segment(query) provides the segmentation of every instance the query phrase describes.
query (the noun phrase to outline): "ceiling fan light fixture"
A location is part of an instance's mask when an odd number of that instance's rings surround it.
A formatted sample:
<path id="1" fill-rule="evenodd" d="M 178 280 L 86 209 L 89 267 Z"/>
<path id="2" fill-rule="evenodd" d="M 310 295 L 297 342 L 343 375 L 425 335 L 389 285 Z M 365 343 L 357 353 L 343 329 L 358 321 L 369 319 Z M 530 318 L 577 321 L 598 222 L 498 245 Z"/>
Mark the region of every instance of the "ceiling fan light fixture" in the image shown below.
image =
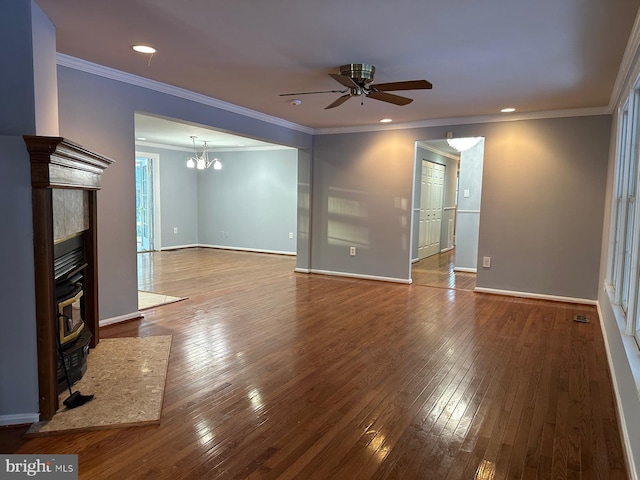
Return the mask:
<path id="1" fill-rule="evenodd" d="M 220 170 L 222 169 L 222 165 L 221 161 L 217 158 L 216 157 L 213 161 L 213 166 L 214 170 Z"/>
<path id="2" fill-rule="evenodd" d="M 196 164 L 196 162 L 194 158 L 189 158 L 186 163 L 186 165 L 187 167 L 192 169 L 195 168 Z"/>
<path id="3" fill-rule="evenodd" d="M 473 147 L 480 141 L 482 137 L 466 137 L 454 138 L 452 132 L 447 132 L 447 137 L 446 139 L 449 146 L 453 148 L 459 152 L 463 152 Z"/>

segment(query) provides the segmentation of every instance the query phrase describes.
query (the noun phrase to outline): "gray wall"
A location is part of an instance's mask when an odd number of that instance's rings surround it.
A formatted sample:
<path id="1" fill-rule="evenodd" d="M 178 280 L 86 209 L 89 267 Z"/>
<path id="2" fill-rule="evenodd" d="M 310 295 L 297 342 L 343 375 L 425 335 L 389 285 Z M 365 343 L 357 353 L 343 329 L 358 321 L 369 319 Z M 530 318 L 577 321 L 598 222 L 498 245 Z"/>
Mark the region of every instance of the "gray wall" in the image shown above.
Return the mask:
<path id="1" fill-rule="evenodd" d="M 594 300 L 598 294 L 598 277 L 611 119 L 610 115 L 540 120 L 489 125 L 481 129 L 485 139 L 484 172 L 479 247 L 479 256 L 492 256 L 491 269 L 479 269 L 476 286 Z"/>
<path id="2" fill-rule="evenodd" d="M 201 171 L 186 168 L 186 159 L 193 153 L 140 145 L 135 149 L 139 152 L 159 154 L 161 229 L 161 248 L 202 245 L 285 253 L 296 253 L 297 234 L 296 230 L 297 174 L 298 154 L 296 149 L 287 149 L 211 152 L 210 158 L 218 157 L 222 160 L 223 168 L 217 171 L 212 168 Z M 288 239 L 290 231 L 294 238 Z M 178 228 L 178 233 L 174 234 L 174 228 Z"/>
<path id="3" fill-rule="evenodd" d="M 313 251 L 312 269 L 410 279 L 409 224 L 406 211 L 410 206 L 415 140 L 444 139 L 450 129 L 456 137 L 483 136 L 485 140 L 481 222 L 479 236 L 478 256 L 492 256 L 492 268 L 478 270 L 477 287 L 596 300 L 611 116 L 597 116 L 515 121 L 349 134 L 330 134 L 317 136 L 314 143 Z M 347 241 L 336 242 L 328 225 L 341 217 L 329 212 L 329 199 L 336 196 L 360 202 L 358 215 L 350 216 L 341 237 Z M 346 245 L 364 238 L 363 254 L 354 258 L 349 257 Z"/>
<path id="4" fill-rule="evenodd" d="M 416 149 L 416 156 L 414 180 L 413 220 L 412 241 L 412 261 L 417 260 L 419 255 L 418 251 L 419 239 L 419 214 L 421 199 L 421 182 L 422 160 L 425 160 L 440 164 L 445 166 L 445 174 L 443 196 L 443 203 L 442 224 L 440 240 L 440 246 L 441 250 L 447 248 L 448 232 L 448 223 L 450 219 L 455 220 L 455 210 L 444 210 L 445 208 L 456 208 L 456 191 L 457 169 L 457 162 L 450 158 L 427 149 L 423 148 L 418 145 Z"/>
<path id="5" fill-rule="evenodd" d="M 314 140 L 313 168 L 312 235 L 312 270 L 318 271 L 386 278 L 401 281 L 410 281 L 410 246 L 413 172 L 416 138 L 401 130 L 349 134 L 319 135 Z M 356 246 L 357 255 L 353 258 L 349 254 L 349 246 Z"/>
<path id="6" fill-rule="evenodd" d="M 478 252 L 480 217 L 483 174 L 484 140 L 482 140 L 473 147 L 461 153 L 460 160 L 460 170 L 458 202 L 458 207 L 456 217 L 456 244 L 455 267 L 466 270 L 476 270 L 478 266 Z M 465 197 L 466 190 L 470 196 Z"/>
<path id="7" fill-rule="evenodd" d="M 0 262 L 3 274 L 0 289 L 0 300 L 5 310 L 0 323 L 3 333 L 0 337 L 0 425 L 15 423 L 26 423 L 37 420 L 38 401 L 35 294 L 34 289 L 33 230 L 31 195 L 30 163 L 22 135 L 27 134 L 51 135 L 57 133 L 57 112 L 50 107 L 55 101 L 55 58 L 50 58 L 55 52 L 55 29 L 36 4 L 29 0 L 0 0 L 0 48 L 5 74 L 0 76 L 0 187 L 0 217 L 4 233 L 0 242 Z"/>
<path id="8" fill-rule="evenodd" d="M 228 247 L 285 253 L 296 253 L 297 171 L 298 154 L 295 149 L 270 150 L 214 153 L 224 163 L 221 170 L 208 169 L 198 173 L 198 213 L 199 243 L 203 245 Z"/>
<path id="9" fill-rule="evenodd" d="M 298 174 L 297 205 L 297 234 L 296 257 L 296 270 L 308 272 L 311 267 L 311 211 L 310 207 L 311 203 L 312 165 L 310 152 L 302 149 L 298 149 L 298 159 L 297 170 Z"/>

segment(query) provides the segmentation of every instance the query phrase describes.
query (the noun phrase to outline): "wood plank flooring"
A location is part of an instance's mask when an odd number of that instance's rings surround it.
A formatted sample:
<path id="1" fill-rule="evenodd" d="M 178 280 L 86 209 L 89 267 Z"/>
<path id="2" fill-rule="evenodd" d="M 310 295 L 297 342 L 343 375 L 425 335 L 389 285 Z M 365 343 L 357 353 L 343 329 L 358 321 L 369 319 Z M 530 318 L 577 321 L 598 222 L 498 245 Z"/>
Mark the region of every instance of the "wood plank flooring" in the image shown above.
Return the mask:
<path id="1" fill-rule="evenodd" d="M 412 264 L 412 278 L 413 284 L 418 285 L 472 291 L 476 285 L 476 274 L 467 272 L 458 272 L 454 271 L 455 249 L 449 251 L 431 256 Z"/>
<path id="2" fill-rule="evenodd" d="M 144 319 L 102 328 L 101 338 L 173 334 L 173 339 L 161 425 L 29 439 L 20 438 L 25 429 L 0 430 L 0 447 L 4 453 L 78 453 L 80 479 L 492 479 L 627 478 L 606 356 L 594 307 L 477 294 L 467 291 L 294 273 L 295 261 L 292 257 L 206 249 L 141 254 L 140 288 L 190 299 L 146 311 Z M 588 315 L 592 323 L 582 324 L 571 321 L 574 314 Z"/>

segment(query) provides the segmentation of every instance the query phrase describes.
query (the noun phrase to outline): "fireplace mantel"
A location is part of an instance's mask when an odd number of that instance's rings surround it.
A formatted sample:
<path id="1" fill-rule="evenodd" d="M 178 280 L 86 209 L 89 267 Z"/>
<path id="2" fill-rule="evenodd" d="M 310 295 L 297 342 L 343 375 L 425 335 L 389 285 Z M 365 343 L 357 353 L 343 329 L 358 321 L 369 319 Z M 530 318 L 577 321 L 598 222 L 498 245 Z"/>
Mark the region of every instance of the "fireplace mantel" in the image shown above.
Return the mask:
<path id="1" fill-rule="evenodd" d="M 40 420 L 49 420 L 58 409 L 57 377 L 57 315 L 54 272 L 54 244 L 71 229 L 82 229 L 84 240 L 84 250 L 86 263 L 84 292 L 85 302 L 85 323 L 93 335 L 91 348 L 99 342 L 99 326 L 97 268 L 97 222 L 96 193 L 101 187 L 101 174 L 114 161 L 61 137 L 23 136 L 30 156 L 33 214 L 36 313 Z M 71 227 L 59 227 L 53 212 L 60 216 L 72 218 Z M 71 191 L 80 191 L 79 202 L 77 194 Z M 78 221 L 77 216 L 87 217 Z M 64 209 L 72 209 L 65 213 Z"/>

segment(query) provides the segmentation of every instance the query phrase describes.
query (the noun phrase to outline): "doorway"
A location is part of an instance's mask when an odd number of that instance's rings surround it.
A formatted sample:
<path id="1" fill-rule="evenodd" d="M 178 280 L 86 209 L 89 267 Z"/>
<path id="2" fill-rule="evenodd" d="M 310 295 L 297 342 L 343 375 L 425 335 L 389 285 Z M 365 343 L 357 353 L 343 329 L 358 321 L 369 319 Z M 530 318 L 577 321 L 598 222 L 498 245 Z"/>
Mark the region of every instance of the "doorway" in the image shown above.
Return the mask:
<path id="1" fill-rule="evenodd" d="M 460 152 L 450 147 L 445 139 L 416 142 L 413 207 L 411 260 L 411 277 L 414 284 L 456 289 L 473 290 L 475 283 L 479 218 L 484 140 L 478 141 L 477 145 L 464 152 Z"/>
<path id="2" fill-rule="evenodd" d="M 158 162 L 158 156 L 154 154 L 150 154 L 136 153 L 135 162 L 136 198 L 136 230 L 137 252 L 147 252 L 155 250 L 157 239 L 156 229 L 158 223 L 156 214 L 158 202 L 156 191 L 157 179 L 156 170 Z"/>

